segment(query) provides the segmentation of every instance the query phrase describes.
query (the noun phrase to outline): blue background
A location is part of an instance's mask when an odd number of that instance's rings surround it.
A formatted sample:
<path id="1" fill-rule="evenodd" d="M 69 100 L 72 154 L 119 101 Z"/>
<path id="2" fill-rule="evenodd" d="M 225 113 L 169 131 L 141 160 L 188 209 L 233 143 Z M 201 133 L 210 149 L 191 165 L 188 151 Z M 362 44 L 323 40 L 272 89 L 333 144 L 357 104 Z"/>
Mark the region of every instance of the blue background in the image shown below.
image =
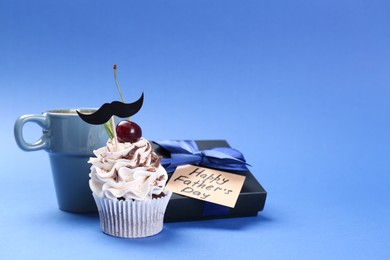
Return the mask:
<path id="1" fill-rule="evenodd" d="M 94 0 L 38 1 L 0 0 L 0 49 L 1 135 L 0 244 L 0 259 L 54 259 L 77 257 L 100 259 L 104 257 L 152 259 L 181 258 L 195 259 L 218 257 L 257 259 L 390 259 L 390 207 L 389 124 L 390 100 L 390 5 L 388 1 L 316 0 L 312 1 L 262 0 L 253 1 L 223 0 Z M 145 138 L 150 139 L 226 139 L 234 147 L 242 151 L 251 165 L 251 170 L 268 192 L 266 207 L 257 217 L 166 224 L 163 232 L 155 237 L 133 240 L 113 238 L 100 233 L 98 216 L 69 214 L 58 210 L 46 151 L 25 153 L 16 146 L 13 135 L 13 123 L 22 114 L 40 113 L 50 108 L 79 107 L 97 107 L 106 102 L 119 99 L 114 83 L 112 69 L 114 63 L 118 64 L 118 75 L 124 96 L 128 101 L 135 100 L 143 90 L 146 98 L 142 111 L 132 118 L 142 126 Z M 36 125 L 26 125 L 27 140 L 35 141 L 41 133 Z"/>

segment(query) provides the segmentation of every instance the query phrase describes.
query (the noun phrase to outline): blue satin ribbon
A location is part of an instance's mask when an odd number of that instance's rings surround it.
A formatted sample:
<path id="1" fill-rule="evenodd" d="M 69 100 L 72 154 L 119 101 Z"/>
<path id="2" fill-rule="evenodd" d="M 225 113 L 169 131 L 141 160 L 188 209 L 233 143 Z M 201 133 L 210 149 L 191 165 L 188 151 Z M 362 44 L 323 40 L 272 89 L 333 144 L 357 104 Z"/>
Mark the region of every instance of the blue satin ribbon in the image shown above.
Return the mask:
<path id="1" fill-rule="evenodd" d="M 169 173 L 173 172 L 176 168 L 178 166 L 189 164 L 210 168 L 221 170 L 236 170 L 243 171 L 247 170 L 245 158 L 238 150 L 228 147 L 220 147 L 212 148 L 200 151 L 195 141 L 191 140 L 184 140 L 178 141 L 167 140 L 163 141 L 154 141 L 154 143 L 158 145 L 169 152 L 170 152 L 171 158 L 162 158 L 161 164 L 167 171 Z"/>

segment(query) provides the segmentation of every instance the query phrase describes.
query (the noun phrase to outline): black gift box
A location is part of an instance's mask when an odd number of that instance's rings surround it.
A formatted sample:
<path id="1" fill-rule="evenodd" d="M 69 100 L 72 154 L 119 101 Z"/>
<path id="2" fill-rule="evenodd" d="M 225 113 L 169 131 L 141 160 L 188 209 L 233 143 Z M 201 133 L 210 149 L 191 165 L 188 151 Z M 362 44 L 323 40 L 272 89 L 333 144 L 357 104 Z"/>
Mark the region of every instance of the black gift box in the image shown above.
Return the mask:
<path id="1" fill-rule="evenodd" d="M 231 208 L 200 200 L 195 199 L 177 194 L 173 194 L 169 202 L 165 215 L 164 222 L 170 222 L 189 221 L 222 218 L 242 217 L 251 216 L 257 216 L 259 211 L 263 210 L 265 203 L 267 193 L 249 170 L 245 171 L 226 171 L 228 172 L 246 176 L 243 186 L 237 201 L 235 207 Z M 217 147 L 230 147 L 226 140 L 196 140 L 199 149 L 202 150 Z M 153 147 L 156 153 L 164 157 L 170 157 L 169 153 L 162 148 L 154 144 Z"/>

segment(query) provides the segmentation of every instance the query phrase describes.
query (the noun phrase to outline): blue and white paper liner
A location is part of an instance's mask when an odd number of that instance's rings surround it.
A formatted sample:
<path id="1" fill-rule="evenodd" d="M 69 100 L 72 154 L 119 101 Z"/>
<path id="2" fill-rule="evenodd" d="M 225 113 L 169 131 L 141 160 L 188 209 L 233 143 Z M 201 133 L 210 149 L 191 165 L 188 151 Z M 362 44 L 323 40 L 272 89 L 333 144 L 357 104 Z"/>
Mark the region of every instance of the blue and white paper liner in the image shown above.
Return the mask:
<path id="1" fill-rule="evenodd" d="M 151 236 L 157 234 L 163 230 L 163 221 L 166 208 L 172 193 L 171 191 L 166 190 L 164 197 L 155 199 L 140 201 L 137 200 L 115 201 L 105 198 L 100 197 L 94 194 L 93 195 L 98 208 L 101 228 L 104 233 L 112 236 L 126 238 L 138 238 Z"/>

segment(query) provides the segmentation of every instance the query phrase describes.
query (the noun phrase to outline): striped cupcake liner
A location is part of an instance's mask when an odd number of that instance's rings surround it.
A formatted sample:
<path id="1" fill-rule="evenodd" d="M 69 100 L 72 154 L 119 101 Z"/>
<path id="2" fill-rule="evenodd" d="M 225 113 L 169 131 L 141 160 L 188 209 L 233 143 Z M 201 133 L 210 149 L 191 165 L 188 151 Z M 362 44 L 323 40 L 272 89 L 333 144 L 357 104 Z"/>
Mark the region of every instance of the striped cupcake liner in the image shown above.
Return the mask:
<path id="1" fill-rule="evenodd" d="M 103 232 L 112 236 L 126 238 L 138 238 L 151 236 L 157 234 L 163 230 L 163 221 L 166 208 L 172 193 L 171 191 L 165 191 L 166 196 L 160 198 L 142 201 L 136 200 L 127 200 L 115 201 L 105 198 L 100 197 L 94 194 L 93 195 L 99 211 L 100 225 Z"/>

